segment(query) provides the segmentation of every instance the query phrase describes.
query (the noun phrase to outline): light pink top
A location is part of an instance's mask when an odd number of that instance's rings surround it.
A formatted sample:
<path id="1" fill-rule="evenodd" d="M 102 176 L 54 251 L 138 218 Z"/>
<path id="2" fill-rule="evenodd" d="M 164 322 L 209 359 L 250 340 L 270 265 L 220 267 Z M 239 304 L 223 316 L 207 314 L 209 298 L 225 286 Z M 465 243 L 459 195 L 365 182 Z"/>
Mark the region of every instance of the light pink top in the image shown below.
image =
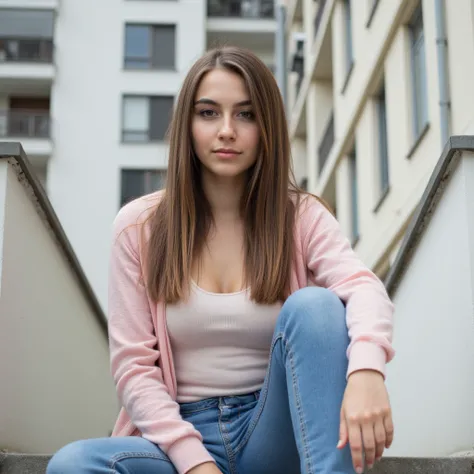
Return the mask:
<path id="1" fill-rule="evenodd" d="M 251 300 L 249 290 L 225 294 L 214 293 L 203 290 L 193 281 L 188 301 L 166 306 L 167 326 L 174 356 L 174 364 L 177 382 L 177 402 L 192 402 L 212 397 L 248 394 L 258 390 L 262 387 L 268 366 L 270 348 L 275 325 L 282 304 L 268 305 L 257 304 Z"/>
<path id="2" fill-rule="evenodd" d="M 115 219 L 110 265 L 109 290 L 109 334 L 112 372 L 122 407 L 112 436 L 140 435 L 158 445 L 168 456 L 177 470 L 181 474 L 202 463 L 214 460 L 202 444 L 202 436 L 192 425 L 181 418 L 177 400 L 177 384 L 172 351 L 166 324 L 165 302 L 154 303 L 141 283 L 143 254 L 140 238 L 141 223 L 148 217 L 162 196 L 161 191 L 134 201 L 122 208 Z M 336 219 L 314 198 L 308 196 L 298 208 L 294 234 L 296 249 L 290 277 L 291 292 L 310 285 L 325 287 L 336 293 L 346 305 L 346 319 L 351 342 L 348 348 L 349 365 L 348 374 L 361 369 L 372 369 L 384 373 L 386 362 L 392 359 L 394 352 L 392 346 L 392 326 L 393 306 L 382 283 L 360 260 L 351 249 L 349 241 L 343 234 Z M 146 224 L 145 231 L 149 236 L 149 228 Z"/>

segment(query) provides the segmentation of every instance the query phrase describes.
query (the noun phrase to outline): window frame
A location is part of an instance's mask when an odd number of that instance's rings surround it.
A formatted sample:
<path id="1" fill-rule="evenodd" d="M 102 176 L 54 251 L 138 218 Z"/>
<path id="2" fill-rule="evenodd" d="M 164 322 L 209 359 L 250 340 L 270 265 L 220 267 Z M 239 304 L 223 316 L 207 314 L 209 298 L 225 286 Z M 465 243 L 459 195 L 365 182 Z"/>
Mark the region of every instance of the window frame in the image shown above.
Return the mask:
<path id="1" fill-rule="evenodd" d="M 176 71 L 176 51 L 177 29 L 177 25 L 174 23 L 150 23 L 129 22 L 125 23 L 124 40 L 123 65 L 124 69 L 130 71 L 148 71 L 152 70 L 157 71 Z M 173 28 L 174 35 L 174 47 L 173 64 L 164 66 L 155 63 L 156 56 L 157 52 L 155 46 L 155 39 L 158 29 L 168 27 Z M 135 28 L 144 28 L 148 30 L 148 42 L 149 54 L 147 58 L 140 56 L 127 56 L 127 34 L 128 28 Z M 132 66 L 126 63 L 134 61 L 137 62 L 142 61 L 147 67 L 143 67 Z"/>
<path id="2" fill-rule="evenodd" d="M 166 130 L 164 131 L 163 136 L 153 137 L 154 134 L 152 130 L 152 122 L 153 112 L 152 108 L 153 104 L 153 99 L 160 98 L 164 98 L 171 99 L 172 105 L 170 112 L 169 120 L 171 120 L 174 106 L 175 97 L 171 95 L 153 95 L 131 94 L 122 94 L 122 104 L 121 111 L 122 109 L 121 126 L 121 142 L 124 144 L 133 144 L 137 145 L 155 143 L 164 143 L 166 139 Z M 147 119 L 148 127 L 146 131 L 146 139 L 142 140 L 128 140 L 125 138 L 127 133 L 143 133 L 143 130 L 129 130 L 125 129 L 125 105 L 127 99 L 135 99 L 146 99 L 148 102 L 148 114 Z M 169 128 L 169 121 L 168 126 Z"/>
<path id="3" fill-rule="evenodd" d="M 428 91 L 426 63 L 426 47 L 422 5 L 420 3 L 412 15 L 409 25 L 411 71 L 412 105 L 412 131 L 414 141 L 417 141 L 427 127 L 429 121 L 428 100 Z"/>

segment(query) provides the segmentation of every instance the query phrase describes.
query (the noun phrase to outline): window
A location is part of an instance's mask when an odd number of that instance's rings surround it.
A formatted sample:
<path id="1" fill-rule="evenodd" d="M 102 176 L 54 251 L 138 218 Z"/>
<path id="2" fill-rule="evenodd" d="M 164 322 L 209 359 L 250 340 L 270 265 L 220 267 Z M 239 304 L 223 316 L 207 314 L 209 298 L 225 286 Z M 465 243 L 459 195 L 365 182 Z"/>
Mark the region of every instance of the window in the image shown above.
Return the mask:
<path id="1" fill-rule="evenodd" d="M 5 38 L 21 38 L 51 40 L 53 39 L 54 32 L 55 14 L 53 10 L 46 9 L 42 10 L 22 9 L 4 9 L 0 8 L 0 37 Z"/>
<path id="2" fill-rule="evenodd" d="M 367 22 L 366 26 L 367 28 L 370 27 L 371 24 L 376 10 L 380 0 L 368 0 L 368 9 L 369 13 Z"/>
<path id="3" fill-rule="evenodd" d="M 378 145 L 379 167 L 379 186 L 380 198 L 388 191 L 389 183 L 389 168 L 388 145 L 387 120 L 385 87 L 383 87 L 376 99 L 378 127 Z"/>
<path id="4" fill-rule="evenodd" d="M 140 170 L 136 169 L 122 169 L 121 174 L 121 198 L 120 205 L 122 206 L 134 199 L 161 189 L 165 186 L 166 174 L 166 170 L 150 170 L 144 169 Z"/>
<path id="5" fill-rule="evenodd" d="M 428 122 L 427 97 L 427 81 L 426 72 L 425 49 L 424 33 L 422 9 L 420 4 L 415 13 L 409 26 L 410 30 L 412 70 L 413 107 L 413 129 L 415 141 L 419 138 Z"/>
<path id="6" fill-rule="evenodd" d="M 349 160 L 350 179 L 351 187 L 351 224 L 352 244 L 354 245 L 359 238 L 359 226 L 358 203 L 358 192 L 357 171 L 357 167 L 356 150 L 354 145 L 354 147 L 348 156 Z"/>
<path id="7" fill-rule="evenodd" d="M 147 25 L 127 24 L 125 32 L 125 69 L 162 69 L 175 70 L 175 42 L 176 30 L 175 25 Z"/>
<path id="8" fill-rule="evenodd" d="M 352 69 L 354 60 L 353 52 L 352 33 L 352 17 L 350 0 L 344 0 L 344 4 L 345 38 L 345 60 L 346 74 L 349 75 Z"/>
<path id="9" fill-rule="evenodd" d="M 123 99 L 123 111 L 122 140 L 125 142 L 141 142 L 160 141 L 164 140 L 169 124 L 173 107 L 173 97 L 167 96 L 125 96 Z"/>

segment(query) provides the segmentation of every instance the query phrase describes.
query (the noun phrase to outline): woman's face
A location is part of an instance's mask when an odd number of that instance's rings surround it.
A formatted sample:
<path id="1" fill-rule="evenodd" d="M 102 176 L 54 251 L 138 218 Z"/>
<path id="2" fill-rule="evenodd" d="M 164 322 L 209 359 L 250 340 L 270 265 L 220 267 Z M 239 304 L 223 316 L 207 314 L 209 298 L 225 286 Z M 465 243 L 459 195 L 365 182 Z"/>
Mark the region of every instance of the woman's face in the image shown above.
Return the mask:
<path id="1" fill-rule="evenodd" d="M 203 172 L 219 177 L 241 177 L 256 162 L 259 146 L 259 139 L 260 135 L 253 111 L 252 105 L 243 79 L 237 74 L 224 69 L 214 69 L 206 74 L 199 85 L 195 98 L 192 122 L 192 133 L 194 149 L 203 167 Z"/>

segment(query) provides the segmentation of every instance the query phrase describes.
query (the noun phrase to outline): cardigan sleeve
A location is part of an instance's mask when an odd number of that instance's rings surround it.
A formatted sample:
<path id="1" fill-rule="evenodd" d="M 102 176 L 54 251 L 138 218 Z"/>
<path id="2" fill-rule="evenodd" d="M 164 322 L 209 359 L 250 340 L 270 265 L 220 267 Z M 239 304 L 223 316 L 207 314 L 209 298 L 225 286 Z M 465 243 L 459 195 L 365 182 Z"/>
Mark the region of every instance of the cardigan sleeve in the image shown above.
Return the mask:
<path id="1" fill-rule="evenodd" d="M 179 474 L 183 474 L 199 464 L 214 460 L 203 445 L 201 435 L 192 424 L 183 420 L 181 416 L 178 403 L 172 399 L 164 383 L 161 371 L 157 364 L 160 354 L 157 345 L 147 292 L 141 278 L 142 274 L 138 246 L 139 233 L 137 219 L 140 210 L 138 202 L 132 202 L 121 209 L 115 220 L 109 274 L 109 303 L 108 318 L 111 368 L 119 400 L 144 438 L 158 445 L 171 460 Z"/>
<path id="2" fill-rule="evenodd" d="M 315 284 L 333 291 L 346 305 L 346 318 L 350 342 L 347 352 L 349 363 L 347 375 L 362 369 L 370 369 L 378 371 L 385 376 L 385 364 L 393 358 L 394 352 L 392 345 L 393 317 L 394 307 L 382 282 L 360 259 L 352 249 L 349 241 L 342 231 L 338 222 L 322 203 L 313 197 L 302 198 L 299 217 L 303 242 L 303 249 L 310 276 Z"/>

